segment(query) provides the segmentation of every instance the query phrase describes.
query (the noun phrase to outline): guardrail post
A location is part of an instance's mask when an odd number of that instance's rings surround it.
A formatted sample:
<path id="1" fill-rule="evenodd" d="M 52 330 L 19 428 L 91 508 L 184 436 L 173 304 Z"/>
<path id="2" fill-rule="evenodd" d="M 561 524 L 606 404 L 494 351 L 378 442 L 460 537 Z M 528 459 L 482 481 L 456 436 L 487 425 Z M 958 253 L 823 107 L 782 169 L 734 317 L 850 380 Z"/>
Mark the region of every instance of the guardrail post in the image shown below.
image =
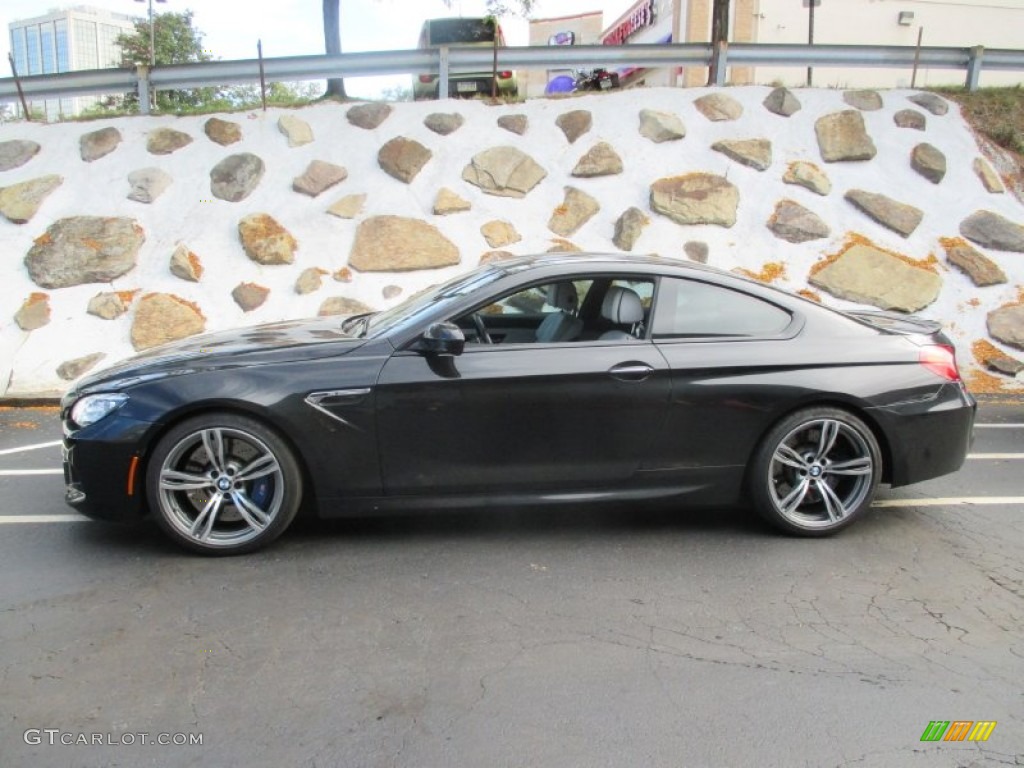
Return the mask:
<path id="1" fill-rule="evenodd" d="M 974 91 L 978 89 L 979 85 L 979 81 L 984 55 L 984 46 L 976 46 L 969 49 L 969 58 L 967 70 L 967 74 L 965 86 L 970 91 Z"/>
<path id="2" fill-rule="evenodd" d="M 728 41 L 721 41 L 713 52 L 715 75 L 715 86 L 721 87 L 726 84 L 726 72 L 728 53 Z"/>
<path id="3" fill-rule="evenodd" d="M 439 49 L 439 84 L 438 99 L 449 99 L 449 50 L 448 46 L 441 46 Z"/>
<path id="4" fill-rule="evenodd" d="M 150 69 L 148 65 L 142 64 L 138 64 L 136 68 L 136 73 L 138 80 L 138 97 L 141 114 L 146 115 L 150 114 L 150 90 L 149 75 Z"/>

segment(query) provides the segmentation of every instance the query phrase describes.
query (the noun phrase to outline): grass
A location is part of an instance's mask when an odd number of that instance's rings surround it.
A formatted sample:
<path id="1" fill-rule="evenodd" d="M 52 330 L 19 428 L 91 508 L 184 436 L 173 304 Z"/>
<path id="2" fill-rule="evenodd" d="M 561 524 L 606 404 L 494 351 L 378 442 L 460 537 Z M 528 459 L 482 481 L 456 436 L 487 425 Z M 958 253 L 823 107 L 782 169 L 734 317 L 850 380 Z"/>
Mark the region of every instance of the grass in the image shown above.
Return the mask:
<path id="1" fill-rule="evenodd" d="M 935 89 L 940 93 L 958 103 L 961 107 L 964 116 L 975 130 L 1003 148 L 1015 154 L 1019 164 L 1024 162 L 1024 89 L 1020 85 L 1012 87 L 986 88 L 971 92 L 963 88 L 949 88 Z"/>

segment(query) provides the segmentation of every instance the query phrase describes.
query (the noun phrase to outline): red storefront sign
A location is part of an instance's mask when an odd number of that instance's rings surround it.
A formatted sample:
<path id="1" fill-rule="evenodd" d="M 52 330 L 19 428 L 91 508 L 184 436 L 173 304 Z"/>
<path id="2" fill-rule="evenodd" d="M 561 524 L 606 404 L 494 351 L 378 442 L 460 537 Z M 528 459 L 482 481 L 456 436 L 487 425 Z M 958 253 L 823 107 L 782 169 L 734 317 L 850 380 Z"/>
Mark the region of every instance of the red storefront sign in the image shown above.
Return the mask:
<path id="1" fill-rule="evenodd" d="M 616 45 L 623 44 L 635 32 L 654 23 L 654 0 L 640 0 L 627 14 L 623 20 L 603 37 L 602 43 L 606 45 Z"/>

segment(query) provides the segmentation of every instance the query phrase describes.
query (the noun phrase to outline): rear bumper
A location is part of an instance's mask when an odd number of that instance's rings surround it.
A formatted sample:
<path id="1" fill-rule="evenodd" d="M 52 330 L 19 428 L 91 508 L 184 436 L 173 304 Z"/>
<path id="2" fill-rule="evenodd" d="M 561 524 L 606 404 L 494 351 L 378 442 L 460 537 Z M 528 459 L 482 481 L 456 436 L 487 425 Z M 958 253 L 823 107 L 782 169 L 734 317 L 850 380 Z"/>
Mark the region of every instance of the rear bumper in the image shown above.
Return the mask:
<path id="1" fill-rule="evenodd" d="M 888 481 L 893 488 L 919 482 L 955 472 L 962 466 L 973 440 L 973 428 L 977 407 L 975 399 L 959 384 L 950 383 L 943 386 L 934 398 L 871 409 L 869 413 L 876 421 L 884 434 L 889 448 L 889 466 Z"/>
<path id="2" fill-rule="evenodd" d="M 449 75 L 448 97 L 463 97 L 490 96 L 492 91 L 492 74 L 489 72 L 454 75 Z M 421 83 L 418 78 L 413 77 L 413 91 L 414 99 L 437 99 L 439 95 L 439 78 L 435 77 L 430 83 Z M 497 91 L 500 96 L 507 97 L 514 97 L 518 95 L 517 78 L 514 76 L 510 78 L 497 78 Z"/>

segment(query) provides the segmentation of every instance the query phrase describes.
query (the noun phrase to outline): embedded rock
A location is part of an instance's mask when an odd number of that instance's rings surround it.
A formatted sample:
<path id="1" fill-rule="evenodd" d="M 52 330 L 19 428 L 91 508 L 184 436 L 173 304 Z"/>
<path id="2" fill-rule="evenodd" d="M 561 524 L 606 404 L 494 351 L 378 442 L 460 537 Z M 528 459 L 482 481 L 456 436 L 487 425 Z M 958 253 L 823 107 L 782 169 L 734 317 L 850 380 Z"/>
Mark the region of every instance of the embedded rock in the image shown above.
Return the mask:
<path id="1" fill-rule="evenodd" d="M 292 186 L 294 191 L 314 197 L 339 183 L 347 178 L 349 172 L 343 167 L 320 160 L 312 160 L 302 175 L 294 178 Z"/>
<path id="2" fill-rule="evenodd" d="M 911 154 L 911 165 L 914 170 L 933 183 L 937 184 L 942 181 L 946 173 L 946 157 L 942 152 L 932 145 L 927 143 L 922 143 L 915 146 Z"/>
<path id="3" fill-rule="evenodd" d="M 913 109 L 905 109 L 897 112 L 893 116 L 894 122 L 898 127 L 914 129 L 924 131 L 926 128 L 927 121 L 925 115 L 918 111 Z"/>
<path id="4" fill-rule="evenodd" d="M 749 140 L 724 140 L 713 143 L 710 149 L 720 152 L 735 161 L 759 171 L 765 171 L 772 163 L 772 147 L 770 141 L 763 139 L 751 139 Z"/>
<path id="5" fill-rule="evenodd" d="M 767 222 L 767 226 L 777 237 L 792 243 L 798 243 L 830 236 L 830 228 L 819 216 L 795 201 L 785 199 L 778 202 L 772 215 Z"/>
<path id="6" fill-rule="evenodd" d="M 556 238 L 552 240 L 553 245 L 547 249 L 546 253 L 575 253 L 582 252 L 581 248 L 570 241 L 560 238 Z"/>
<path id="7" fill-rule="evenodd" d="M 805 161 L 797 161 L 790 163 L 783 177 L 784 183 L 798 185 L 818 194 L 824 196 L 829 194 L 831 190 L 831 183 L 826 174 L 812 163 Z"/>
<path id="8" fill-rule="evenodd" d="M 27 163 L 40 151 L 41 147 L 37 142 L 26 140 L 11 140 L 0 142 L 0 172 L 15 169 Z"/>
<path id="9" fill-rule="evenodd" d="M 242 137 L 241 126 L 237 123 L 213 117 L 204 122 L 204 131 L 208 138 L 218 144 L 223 146 L 227 146 L 240 141 Z"/>
<path id="10" fill-rule="evenodd" d="M 426 127 L 433 132 L 443 136 L 447 136 L 460 128 L 464 123 L 464 117 L 458 113 L 432 113 L 425 118 L 423 122 Z"/>
<path id="11" fill-rule="evenodd" d="M 293 148 L 305 145 L 314 141 L 314 137 L 312 129 L 305 121 L 296 116 L 288 114 L 280 117 L 278 121 L 278 125 L 279 131 L 287 137 L 289 147 Z"/>
<path id="12" fill-rule="evenodd" d="M 485 253 L 481 255 L 478 264 L 480 266 L 510 259 L 515 257 L 515 255 L 508 251 L 502 250 L 493 250 Z"/>
<path id="13" fill-rule="evenodd" d="M 87 313 L 105 320 L 112 320 L 124 314 L 128 311 L 128 306 L 119 293 L 112 291 L 98 293 L 89 300 L 87 307 Z"/>
<path id="14" fill-rule="evenodd" d="M 739 198 L 739 192 L 736 186 L 720 175 L 704 173 L 693 173 L 681 176 L 661 178 L 652 184 L 650 190 L 650 206 L 653 211 L 660 213 L 681 224 L 713 224 L 729 228 L 735 224 Z"/>
<path id="15" fill-rule="evenodd" d="M 362 314 L 373 311 L 372 308 L 360 301 L 345 297 L 331 297 L 323 301 L 318 311 L 318 316 L 346 316 Z"/>
<path id="16" fill-rule="evenodd" d="M 351 283 L 354 277 L 352 271 L 347 267 L 343 267 L 332 274 L 332 277 L 335 281 L 345 283 Z"/>
<path id="17" fill-rule="evenodd" d="M 130 333 L 131 342 L 135 350 L 139 351 L 198 334 L 205 330 L 205 318 L 197 306 L 176 295 L 163 293 L 151 293 L 143 297 L 139 302 L 133 321 Z"/>
<path id="18" fill-rule="evenodd" d="M 399 285 L 386 285 L 382 290 L 382 296 L 386 301 L 397 297 L 404 291 Z"/>
<path id="19" fill-rule="evenodd" d="M 775 114 L 785 117 L 789 117 L 801 109 L 802 105 L 795 95 L 785 87 L 777 87 L 764 99 L 763 106 L 769 111 Z"/>
<path id="20" fill-rule="evenodd" d="M 643 230 L 650 222 L 649 218 L 639 209 L 635 207 L 630 207 L 620 215 L 616 222 L 613 237 L 613 242 L 620 250 L 631 251 Z"/>
<path id="21" fill-rule="evenodd" d="M 57 367 L 56 372 L 59 378 L 68 381 L 76 379 L 83 375 L 90 370 L 99 362 L 105 358 L 106 354 L 101 352 L 97 352 L 69 360 L 62 363 Z"/>
<path id="22" fill-rule="evenodd" d="M 908 97 L 908 100 L 924 108 L 934 115 L 941 116 L 947 114 L 948 110 L 948 103 L 937 95 L 927 92 L 922 92 Z"/>
<path id="23" fill-rule="evenodd" d="M 904 237 L 908 237 L 919 225 L 923 217 L 923 212 L 916 207 L 896 201 L 886 196 L 857 189 L 851 189 L 845 194 L 845 198 L 853 205 L 878 223 L 898 233 Z"/>
<path id="24" fill-rule="evenodd" d="M 137 170 L 130 173 L 127 178 L 131 188 L 127 198 L 134 201 L 145 203 L 151 203 L 163 193 L 172 183 L 173 179 L 168 173 L 159 168 L 151 167 Z"/>
<path id="25" fill-rule="evenodd" d="M 16 313 L 14 319 L 18 326 L 24 331 L 30 332 L 46 325 L 50 322 L 51 312 L 48 295 L 43 293 L 32 293 L 23 303 Z"/>
<path id="26" fill-rule="evenodd" d="M 997 340 L 1014 348 L 1024 350 L 1024 303 L 1016 303 L 1007 305 L 988 313 L 987 318 L 987 328 L 990 335 Z"/>
<path id="27" fill-rule="evenodd" d="M 554 233 L 563 237 L 568 237 L 574 233 L 599 211 L 600 207 L 597 201 L 585 192 L 573 187 L 564 187 L 565 193 L 563 203 L 554 210 L 548 222 L 548 228 Z"/>
<path id="28" fill-rule="evenodd" d="M 316 267 L 311 267 L 304 270 L 297 279 L 294 288 L 295 294 L 304 295 L 319 290 L 322 285 L 322 277 L 328 272 Z"/>
<path id="29" fill-rule="evenodd" d="M 378 163 L 381 169 L 391 176 L 407 184 L 412 181 L 432 156 L 432 152 L 427 148 L 418 142 L 404 137 L 396 137 L 385 143 L 378 152 Z"/>
<path id="30" fill-rule="evenodd" d="M 150 132 L 147 136 L 146 148 L 151 154 L 162 155 L 168 155 L 190 144 L 193 140 L 191 136 L 183 132 L 164 127 Z"/>
<path id="31" fill-rule="evenodd" d="M 62 184 L 63 178 L 58 175 L 52 174 L 27 181 L 0 188 L 0 214 L 15 224 L 23 224 L 29 221 L 34 216 L 45 199 Z"/>
<path id="32" fill-rule="evenodd" d="M 506 221 L 496 220 L 492 220 L 481 226 L 480 231 L 491 248 L 499 248 L 520 241 L 521 237 L 512 224 Z"/>
<path id="33" fill-rule="evenodd" d="M 815 130 L 821 156 L 825 162 L 854 161 L 871 160 L 877 151 L 873 141 L 867 133 L 861 112 L 854 110 L 845 110 L 820 117 L 815 124 Z"/>
<path id="34" fill-rule="evenodd" d="M 357 105 L 352 107 L 346 112 L 346 118 L 350 124 L 368 130 L 372 130 L 380 126 L 392 112 L 392 106 L 380 102 Z"/>
<path id="35" fill-rule="evenodd" d="M 969 216 L 960 223 L 960 233 L 965 237 L 982 246 L 1002 250 L 1024 253 L 1024 226 L 1013 222 L 996 213 L 985 210 L 979 210 Z"/>
<path id="36" fill-rule="evenodd" d="M 61 219 L 53 224 L 37 239 L 24 260 L 31 279 L 38 285 L 45 288 L 59 288 L 95 282 L 108 282 L 128 272 L 136 266 L 136 257 L 145 239 L 144 231 L 133 219 L 82 216 Z"/>
<path id="37" fill-rule="evenodd" d="M 981 181 L 986 190 L 990 193 L 998 194 L 1004 192 L 1005 188 L 1000 178 L 985 159 L 978 157 L 973 162 L 972 167 L 975 173 Z"/>
<path id="38" fill-rule="evenodd" d="M 501 146 L 485 150 L 475 155 L 463 171 L 462 178 L 490 195 L 521 198 L 528 194 L 548 173 L 528 155 L 513 147 Z"/>
<path id="39" fill-rule="evenodd" d="M 329 213 L 340 218 L 349 219 L 353 218 L 361 213 L 367 196 L 364 192 L 360 194 L 346 195 L 338 200 L 327 209 L 327 213 Z"/>
<path id="40" fill-rule="evenodd" d="M 656 143 L 677 140 L 684 138 L 686 134 L 685 127 L 681 119 L 675 114 L 649 109 L 642 109 L 639 113 L 640 124 L 639 129 L 640 134 Z"/>
<path id="41" fill-rule="evenodd" d="M 575 110 L 559 115 L 556 119 L 556 124 L 562 131 L 570 143 L 574 143 L 579 137 L 590 130 L 592 126 L 592 115 L 590 111 L 586 110 Z"/>
<path id="42" fill-rule="evenodd" d="M 518 135 L 523 135 L 528 129 L 529 124 L 528 117 L 524 114 L 515 114 L 511 115 L 506 115 L 502 116 L 497 119 L 497 125 L 502 128 Z"/>
<path id="43" fill-rule="evenodd" d="M 348 262 L 350 267 L 363 272 L 395 272 L 437 268 L 456 265 L 460 262 L 459 249 L 434 227 L 424 221 L 391 215 L 369 217 L 359 224 Z"/>
<path id="44" fill-rule="evenodd" d="M 858 244 L 853 246 L 836 260 L 810 277 L 810 284 L 844 300 L 869 304 L 885 310 L 896 310 L 904 312 L 915 312 L 929 305 L 937 298 L 942 285 L 942 279 L 935 273 L 919 267 L 913 266 L 898 258 L 866 245 Z"/>
<path id="45" fill-rule="evenodd" d="M 684 244 L 683 249 L 688 259 L 697 263 L 707 264 L 709 255 L 709 248 L 706 242 L 698 241 L 689 241 Z"/>
<path id="46" fill-rule="evenodd" d="M 246 216 L 239 221 L 238 228 L 240 239 L 246 254 L 251 260 L 263 265 L 273 265 L 290 264 L 294 262 L 294 253 L 298 246 L 296 239 L 270 215 L 263 213 L 257 213 Z"/>
<path id="47" fill-rule="evenodd" d="M 623 169 L 622 160 L 611 145 L 605 142 L 600 142 L 585 153 L 570 174 L 575 177 L 595 177 L 622 173 Z"/>
<path id="48" fill-rule="evenodd" d="M 993 261 L 962 240 L 956 239 L 942 242 L 949 262 L 969 277 L 976 286 L 983 287 L 1006 283 L 1007 277 L 1001 268 Z"/>
<path id="49" fill-rule="evenodd" d="M 183 280 L 191 282 L 198 282 L 204 270 L 199 257 L 183 243 L 177 245 L 170 259 L 169 270 L 175 276 Z"/>
<path id="50" fill-rule="evenodd" d="M 863 111 L 875 111 L 881 109 L 883 105 L 881 97 L 875 90 L 856 90 L 844 91 L 843 96 L 843 100 L 849 105 Z"/>
<path id="51" fill-rule="evenodd" d="M 270 292 L 269 288 L 250 282 L 243 282 L 236 286 L 232 291 L 231 295 L 238 306 L 245 312 L 249 312 L 261 306 L 266 300 Z"/>
<path id="52" fill-rule="evenodd" d="M 436 215 L 448 215 L 454 213 L 467 211 L 471 209 L 471 203 L 461 197 L 456 193 L 445 186 L 444 188 L 440 189 L 435 199 L 433 206 L 433 213 Z"/>
<path id="53" fill-rule="evenodd" d="M 238 202 L 247 198 L 260 182 L 265 170 L 265 166 L 261 158 L 251 153 L 241 153 L 227 157 L 216 165 L 210 172 L 211 184 L 211 193 L 217 198 L 231 202 Z"/>
<path id="54" fill-rule="evenodd" d="M 711 93 L 696 99 L 693 104 L 706 118 L 712 121 L 731 121 L 739 119 L 743 112 L 743 107 L 738 101 L 726 95 L 718 93 Z"/>
<path id="55" fill-rule="evenodd" d="M 987 368 L 996 372 L 1011 376 L 1016 376 L 1024 372 L 1024 363 L 994 347 L 984 356 L 982 361 Z"/>
<path id="56" fill-rule="evenodd" d="M 82 135 L 79 140 L 80 148 L 80 155 L 83 161 L 90 162 L 99 159 L 113 151 L 123 139 L 120 133 L 115 127 L 108 127 Z"/>

